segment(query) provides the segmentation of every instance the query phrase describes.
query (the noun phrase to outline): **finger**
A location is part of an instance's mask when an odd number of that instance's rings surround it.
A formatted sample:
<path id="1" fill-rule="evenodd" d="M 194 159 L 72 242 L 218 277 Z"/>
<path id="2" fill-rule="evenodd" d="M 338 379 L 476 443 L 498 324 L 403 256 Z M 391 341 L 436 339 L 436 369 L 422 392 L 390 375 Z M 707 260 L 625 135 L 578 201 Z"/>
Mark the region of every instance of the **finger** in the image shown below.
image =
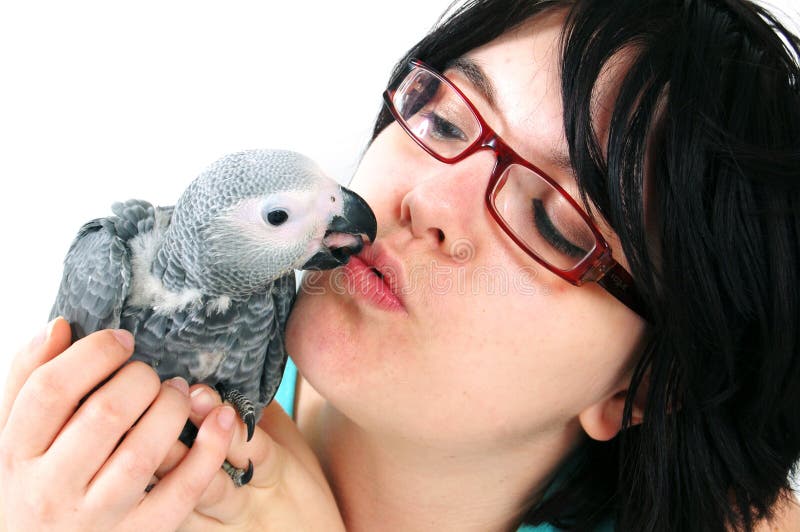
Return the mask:
<path id="1" fill-rule="evenodd" d="M 263 445 L 253 439 L 247 443 L 247 431 L 246 426 L 237 414 L 232 443 L 227 455 L 228 462 L 238 468 L 246 468 L 250 459 L 255 465 L 264 456 Z M 222 403 L 218 393 L 213 389 L 205 385 L 194 385 L 191 391 L 191 398 L 192 408 L 189 420 L 198 427 L 207 414 Z"/>
<path id="2" fill-rule="evenodd" d="M 133 348 L 133 337 L 129 332 L 120 330 L 104 330 L 92 334 L 80 340 L 65 350 L 61 356 L 56 357 L 35 369 L 22 387 L 13 405 L 0 440 L 0 444 L 11 456 L 28 457 L 40 455 L 46 450 L 62 427 L 71 416 L 81 399 L 129 358 Z"/>
<path id="3" fill-rule="evenodd" d="M 190 387 L 190 402 L 191 406 L 189 420 L 197 427 L 201 426 L 208 414 L 215 408 L 223 404 L 216 390 L 204 384 L 195 384 Z M 156 470 L 155 476 L 160 479 L 177 466 L 188 452 L 188 448 L 181 441 L 176 441 L 170 449 L 162 462 Z"/>
<path id="4" fill-rule="evenodd" d="M 306 494 L 315 489 L 322 489 L 332 498 L 329 485 L 315 456 L 295 425 L 278 404 L 266 409 L 252 440 L 248 445 L 234 435 L 228 455 L 229 462 L 237 454 L 237 448 L 248 448 L 254 464 L 254 475 L 248 485 L 242 488 L 236 488 L 225 473 L 216 476 L 195 507 L 195 512 L 224 523 L 234 523 L 246 514 L 246 506 L 248 502 L 245 491 L 254 488 L 261 490 L 276 490 L 281 493 L 292 492 Z M 280 440 L 274 439 L 262 429 L 266 425 Z M 241 434 L 245 431 L 242 425 Z"/>
<path id="5" fill-rule="evenodd" d="M 304 470 L 304 474 L 311 473 L 310 480 L 326 490 L 330 489 L 316 458 L 294 423 L 285 413 L 279 405 L 275 404 L 267 408 L 252 441 L 248 444 L 234 436 L 228 455 L 229 462 L 234 460 L 239 448 L 246 447 L 255 465 L 253 477 L 246 488 L 235 488 L 227 474 L 221 471 L 215 477 L 195 507 L 194 517 L 198 514 L 226 523 L 235 523 L 244 513 L 247 500 L 243 491 L 252 488 L 271 489 L 283 484 L 287 472 Z M 263 427 L 268 427 L 281 441 L 274 440 L 264 432 Z M 205 403 L 198 398 L 199 392 L 193 398 L 193 405 Z M 296 474 L 294 478 L 304 478 Z M 244 433 L 243 424 L 240 432 Z"/>
<path id="6" fill-rule="evenodd" d="M 225 522 L 235 518 L 238 505 L 234 504 L 234 500 L 240 501 L 241 497 L 228 474 L 221 470 L 211 482 L 198 503 L 195 510 L 213 511 L 215 505 L 221 501 L 226 501 L 220 508 L 228 513 L 209 513 L 214 517 Z M 226 457 L 227 461 L 236 467 L 245 468 L 251 460 L 254 465 L 260 463 L 267 454 L 269 442 L 262 430 L 257 432 L 261 434 L 246 443 L 246 428 L 237 416 L 234 436 Z M 222 404 L 219 394 L 211 387 L 197 383 L 191 387 L 191 408 L 190 421 L 199 427 L 210 411 Z M 179 463 L 188 451 L 184 444 L 172 447 L 169 454 L 156 472 L 156 477 L 161 478 Z"/>
<path id="7" fill-rule="evenodd" d="M 107 382 L 84 401 L 53 442 L 45 458 L 47 467 L 59 471 L 62 478 L 69 479 L 78 486 L 85 487 L 109 457 L 122 438 L 157 397 L 161 386 L 158 376 L 147 364 L 137 361 L 123 367 Z"/>
<path id="8" fill-rule="evenodd" d="M 210 518 L 227 523 L 235 523 L 247 503 L 241 488 L 236 488 L 230 477 L 222 468 L 215 475 L 195 507 L 194 517 L 185 524 L 199 520 Z M 261 430 L 258 430 L 250 442 L 246 441 L 246 427 L 237 415 L 234 435 L 226 457 L 227 461 L 237 467 L 243 468 L 247 466 L 250 459 L 258 467 L 266 454 L 267 446 L 272 444 Z M 216 390 L 206 385 L 198 384 L 191 388 L 191 409 L 190 420 L 198 427 L 207 415 L 222 403 Z"/>
<path id="9" fill-rule="evenodd" d="M 218 522 L 235 525 L 246 515 L 246 508 L 248 501 L 246 490 L 251 490 L 248 486 L 237 488 L 232 481 L 230 477 L 224 470 L 220 469 L 214 477 L 196 505 L 194 514 L 210 518 Z"/>
<path id="10" fill-rule="evenodd" d="M 237 418 L 234 435 L 227 456 L 228 462 L 238 468 L 245 468 L 250 460 L 254 465 L 254 474 L 249 484 L 256 487 L 272 487 L 280 481 L 281 468 L 286 460 L 285 453 L 289 453 L 311 472 L 320 484 L 327 484 L 315 456 L 294 423 L 277 403 L 273 402 L 265 410 L 259 425 L 262 430 L 257 430 L 250 442 L 246 441 L 246 426 Z M 202 416 L 205 408 L 218 402 L 219 398 L 215 391 L 205 386 L 197 386 L 193 391 L 192 401 L 193 409 L 190 419 L 194 422 Z M 210 505 L 212 497 L 205 501 Z"/>
<path id="11" fill-rule="evenodd" d="M 190 449 L 180 441 L 174 441 L 164 458 L 155 471 L 154 476 L 158 479 L 162 478 L 175 468 L 184 458 Z"/>
<path id="12" fill-rule="evenodd" d="M 209 386 L 202 384 L 194 384 L 190 389 L 191 410 L 189 420 L 199 427 L 204 419 L 213 409 L 221 405 L 222 401 L 217 391 Z"/>
<path id="13" fill-rule="evenodd" d="M 163 383 L 155 400 L 147 411 L 125 437 L 97 474 L 89 487 L 86 498 L 109 510 L 116 510 L 121 514 L 136 505 L 142 498 L 154 472 L 178 437 L 186 421 L 189 411 L 188 386 L 185 380 L 176 378 Z"/>
<path id="14" fill-rule="evenodd" d="M 248 500 L 244 492 L 248 487 L 237 488 L 230 477 L 224 470 L 219 469 L 196 505 L 193 517 L 183 526 L 202 524 L 207 517 L 218 522 L 236 524 L 243 514 Z M 246 443 L 246 428 L 237 415 L 236 427 L 226 459 L 230 463 L 242 468 L 247 465 L 248 460 L 252 460 L 255 469 L 261 472 L 264 478 L 264 471 L 277 469 L 277 464 L 265 464 L 265 458 L 275 453 L 270 449 L 274 444 L 262 430 L 257 429 L 251 441 Z M 219 401 L 219 397 L 214 390 L 205 390 L 201 387 L 194 392 L 192 416 L 203 416 L 205 410 L 209 405 Z M 198 396 L 204 391 L 208 391 L 211 398 L 204 398 Z M 252 480 L 247 484 L 253 486 Z M 276 483 L 275 479 L 268 482 Z M 248 456 L 243 458 L 243 453 Z"/>
<path id="15" fill-rule="evenodd" d="M 57 317 L 47 324 L 45 328 L 23 348 L 16 354 L 10 367 L 0 406 L 0 431 L 2 431 L 13 403 L 23 385 L 35 369 L 47 362 L 62 352 L 70 345 L 71 333 L 68 322 L 61 317 Z"/>
<path id="16" fill-rule="evenodd" d="M 216 520 L 231 524 L 235 524 L 246 503 L 240 488 L 236 488 L 231 478 L 224 470 L 220 468 L 196 504 L 194 513 L 188 517 L 180 528 L 190 530 L 202 529 L 201 525 L 210 517 Z M 174 443 L 154 474 L 155 482 L 157 482 L 180 464 L 189 451 L 188 447 L 179 441 Z"/>
<path id="17" fill-rule="evenodd" d="M 165 528 L 174 529 L 181 524 L 198 502 L 203 493 L 219 470 L 225 458 L 226 451 L 231 442 L 236 413 L 230 406 L 223 406 L 214 410 L 205 420 L 200 427 L 194 444 L 180 464 L 164 477 L 143 500 L 137 510 L 138 514 L 146 516 L 159 516 L 160 522 Z"/>

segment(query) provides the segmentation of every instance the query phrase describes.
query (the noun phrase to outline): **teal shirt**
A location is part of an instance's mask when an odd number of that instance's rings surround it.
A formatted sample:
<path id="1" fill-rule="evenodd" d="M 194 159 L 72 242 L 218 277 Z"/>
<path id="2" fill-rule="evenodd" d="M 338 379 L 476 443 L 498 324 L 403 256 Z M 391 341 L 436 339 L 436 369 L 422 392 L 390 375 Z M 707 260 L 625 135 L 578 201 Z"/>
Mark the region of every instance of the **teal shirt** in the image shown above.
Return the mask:
<path id="1" fill-rule="evenodd" d="M 282 381 L 276 394 L 275 399 L 293 420 L 294 418 L 294 406 L 295 390 L 297 375 L 297 369 L 293 362 L 289 359 L 287 363 Z M 560 532 L 560 530 L 548 524 L 534 526 L 524 525 L 519 528 L 517 532 Z M 613 527 L 609 522 L 603 526 L 598 528 L 596 532 L 613 532 Z"/>

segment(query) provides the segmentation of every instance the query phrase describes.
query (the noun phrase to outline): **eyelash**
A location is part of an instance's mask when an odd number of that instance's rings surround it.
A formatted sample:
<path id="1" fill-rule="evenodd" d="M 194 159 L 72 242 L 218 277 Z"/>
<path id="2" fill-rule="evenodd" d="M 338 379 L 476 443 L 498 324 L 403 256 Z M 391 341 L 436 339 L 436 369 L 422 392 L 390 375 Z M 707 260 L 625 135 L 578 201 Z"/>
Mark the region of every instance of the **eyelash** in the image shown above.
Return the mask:
<path id="1" fill-rule="evenodd" d="M 456 125 L 433 112 L 428 112 L 424 115 L 426 119 L 430 120 L 434 127 L 433 130 L 438 137 L 444 139 L 453 139 L 463 141 L 467 140 L 466 136 Z"/>
<path id="2" fill-rule="evenodd" d="M 560 251 L 572 257 L 581 257 L 585 256 L 587 252 L 578 246 L 569 241 L 566 237 L 559 232 L 553 224 L 545 209 L 541 199 L 536 198 L 532 200 L 534 224 L 545 239 L 554 247 Z"/>

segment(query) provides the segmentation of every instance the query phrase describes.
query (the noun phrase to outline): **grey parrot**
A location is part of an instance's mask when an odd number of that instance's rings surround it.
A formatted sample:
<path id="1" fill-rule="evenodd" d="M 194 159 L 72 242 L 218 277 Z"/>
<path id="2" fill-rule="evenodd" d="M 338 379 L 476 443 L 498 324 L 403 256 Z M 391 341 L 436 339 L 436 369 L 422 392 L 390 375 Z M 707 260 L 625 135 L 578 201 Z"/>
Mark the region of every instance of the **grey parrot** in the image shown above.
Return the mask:
<path id="1" fill-rule="evenodd" d="M 223 399 L 233 404 L 246 424 L 250 440 L 263 407 L 271 401 L 280 383 L 287 357 L 283 333 L 296 291 L 294 270 L 334 268 L 343 264 L 362 248 L 364 236 L 371 241 L 376 237 L 376 216 L 362 198 L 323 175 L 311 160 L 292 151 L 252 150 L 228 155 L 216 162 L 190 184 L 174 207 L 157 207 L 138 199 L 112 205 L 113 216 L 88 221 L 80 230 L 66 255 L 62 280 L 50 317 L 63 316 L 72 324 L 73 341 L 101 328 L 127 328 L 135 337 L 133 360 L 145 361 L 155 369 L 162 380 L 181 375 L 191 384 L 202 383 L 217 387 Z M 224 467 L 237 486 L 247 483 L 252 475 L 252 461 L 246 469 L 237 469 L 227 463 Z M 188 422 L 181 439 L 191 445 L 194 427 Z"/>

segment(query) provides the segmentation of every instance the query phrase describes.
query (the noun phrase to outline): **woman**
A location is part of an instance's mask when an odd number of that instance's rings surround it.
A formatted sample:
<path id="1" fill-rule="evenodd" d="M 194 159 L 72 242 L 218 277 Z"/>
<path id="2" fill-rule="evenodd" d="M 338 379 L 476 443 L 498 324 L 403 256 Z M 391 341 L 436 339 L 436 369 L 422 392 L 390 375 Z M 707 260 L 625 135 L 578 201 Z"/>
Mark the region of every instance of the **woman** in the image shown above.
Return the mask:
<path id="1" fill-rule="evenodd" d="M 353 184 L 378 214 L 378 240 L 340 273 L 307 277 L 287 329 L 287 345 L 302 375 L 296 400 L 298 431 L 278 405 L 268 406 L 253 441 L 245 445 L 242 430 L 210 390 L 175 379 L 160 386 L 147 367 L 130 363 L 73 413 L 77 401 L 124 362 L 132 347 L 125 332 L 100 332 L 68 347 L 67 326 L 60 320 L 18 357 L 0 414 L 3 492 L 7 523 L 21 529 L 43 524 L 84 529 L 189 529 L 514 530 L 523 522 L 587 531 L 612 524 L 621 530 L 745 530 L 772 525 L 788 530 L 800 523 L 786 480 L 800 450 L 798 324 L 800 97 L 798 93 L 797 40 L 765 12 L 743 1 L 483 1 L 459 10 L 410 51 L 393 74 L 382 112 Z M 256 464 L 252 482 L 238 490 L 218 468 L 225 456 L 235 465 Z M 201 429 L 191 452 L 173 443 L 187 414 Z M 146 494 L 153 473 L 161 480 Z"/>

